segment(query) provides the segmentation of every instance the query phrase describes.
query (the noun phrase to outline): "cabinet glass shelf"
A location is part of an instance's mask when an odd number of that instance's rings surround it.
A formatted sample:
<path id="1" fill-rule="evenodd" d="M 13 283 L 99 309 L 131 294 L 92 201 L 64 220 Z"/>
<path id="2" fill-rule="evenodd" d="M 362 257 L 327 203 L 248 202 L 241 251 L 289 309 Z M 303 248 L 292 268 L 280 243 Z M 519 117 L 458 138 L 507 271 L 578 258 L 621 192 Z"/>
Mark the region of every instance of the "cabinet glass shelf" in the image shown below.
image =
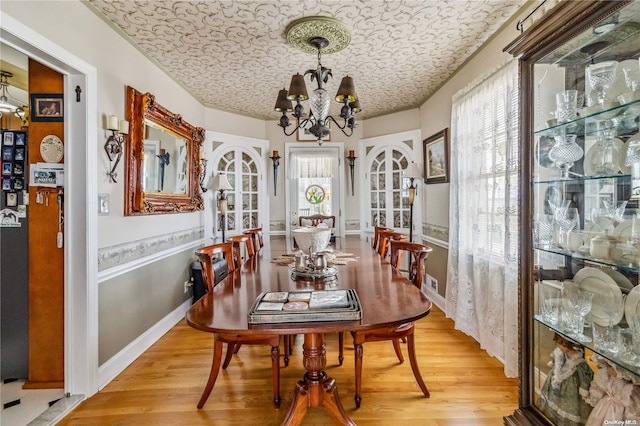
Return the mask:
<path id="1" fill-rule="evenodd" d="M 640 264 L 620 263 L 613 260 L 608 260 L 596 259 L 590 256 L 590 255 L 563 249 L 552 245 L 547 245 L 543 246 L 539 245 L 534 245 L 534 249 L 545 252 L 564 256 L 573 258 L 574 259 L 591 263 L 593 265 L 598 265 L 610 267 L 613 267 L 618 270 L 633 273 L 640 273 Z"/>
<path id="2" fill-rule="evenodd" d="M 619 136 L 627 133 L 631 134 L 638 131 L 638 116 L 640 112 L 640 99 L 625 104 L 621 104 L 610 108 L 595 110 L 589 114 L 563 123 L 554 125 L 535 131 L 533 135 L 539 135 L 552 136 L 565 133 L 577 133 L 587 135 L 594 135 L 598 132 L 597 122 L 610 119 Z M 583 109 L 586 110 L 596 108 L 598 106 Z"/>
<path id="3" fill-rule="evenodd" d="M 557 328 L 557 325 L 546 322 L 538 315 L 534 315 L 534 320 L 544 326 L 548 327 L 551 331 L 564 337 L 566 339 L 578 343 L 584 347 L 616 364 L 621 367 L 632 372 L 637 375 L 640 375 L 640 367 L 634 366 L 626 363 L 621 360 L 620 357 L 628 348 L 631 337 L 630 337 L 628 328 L 622 328 L 623 340 L 623 349 L 621 350 L 619 355 L 614 356 L 610 353 L 597 349 L 593 343 L 591 326 L 585 326 L 584 335 L 592 339 L 592 341 L 587 343 L 583 342 L 579 342 L 569 334 Z"/>
<path id="4" fill-rule="evenodd" d="M 613 175 L 591 176 L 574 176 L 567 178 L 563 178 L 559 176 L 551 178 L 547 178 L 540 180 L 535 180 L 532 182 L 534 185 L 539 184 L 555 184 L 562 183 L 564 184 L 579 183 L 597 181 L 602 181 L 608 179 L 614 179 L 618 180 L 631 179 L 631 174 L 615 174 Z M 623 184 L 626 182 L 620 182 Z"/>

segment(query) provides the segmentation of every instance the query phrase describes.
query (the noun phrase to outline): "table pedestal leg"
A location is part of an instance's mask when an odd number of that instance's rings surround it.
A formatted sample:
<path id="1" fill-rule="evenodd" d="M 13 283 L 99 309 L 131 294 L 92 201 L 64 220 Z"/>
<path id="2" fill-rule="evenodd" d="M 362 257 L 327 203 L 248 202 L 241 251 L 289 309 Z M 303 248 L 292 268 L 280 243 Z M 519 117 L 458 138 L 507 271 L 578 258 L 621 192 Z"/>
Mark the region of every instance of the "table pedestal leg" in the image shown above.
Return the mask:
<path id="1" fill-rule="evenodd" d="M 326 363 L 326 353 L 322 334 L 305 334 L 303 350 L 303 364 L 307 371 L 302 381 L 297 382 L 293 402 L 282 425 L 300 425 L 309 407 L 322 407 L 336 423 L 347 425 L 355 425 L 345 411 L 339 399 L 336 383 L 334 379 L 328 378 L 323 369 Z"/>

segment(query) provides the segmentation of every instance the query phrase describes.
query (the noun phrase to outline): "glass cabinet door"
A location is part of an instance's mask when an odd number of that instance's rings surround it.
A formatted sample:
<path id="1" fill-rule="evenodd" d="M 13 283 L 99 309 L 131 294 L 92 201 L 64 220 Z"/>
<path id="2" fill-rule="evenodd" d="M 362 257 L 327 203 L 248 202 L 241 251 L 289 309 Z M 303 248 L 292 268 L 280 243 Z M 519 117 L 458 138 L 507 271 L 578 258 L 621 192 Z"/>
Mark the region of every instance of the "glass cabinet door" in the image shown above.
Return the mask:
<path id="1" fill-rule="evenodd" d="M 528 423 L 564 425 L 601 424 L 640 424 L 640 128 L 640 4 L 636 2 L 609 2 L 607 13 L 590 20 L 587 13 L 565 22 L 559 17 L 556 38 L 546 37 L 546 46 L 521 61 L 526 79 L 524 89 L 530 94 L 526 113 L 531 177 L 525 204 L 531 215 L 525 221 L 531 233 L 524 240 L 532 247 L 522 252 L 531 254 L 521 284 L 527 318 L 522 321 L 526 366 L 522 368 L 521 377 L 526 388 L 521 395 L 521 412 L 528 412 Z M 567 31 L 581 26 L 585 29 L 558 43 L 563 28 Z M 514 417 L 505 419 L 508 423 L 521 424 Z"/>

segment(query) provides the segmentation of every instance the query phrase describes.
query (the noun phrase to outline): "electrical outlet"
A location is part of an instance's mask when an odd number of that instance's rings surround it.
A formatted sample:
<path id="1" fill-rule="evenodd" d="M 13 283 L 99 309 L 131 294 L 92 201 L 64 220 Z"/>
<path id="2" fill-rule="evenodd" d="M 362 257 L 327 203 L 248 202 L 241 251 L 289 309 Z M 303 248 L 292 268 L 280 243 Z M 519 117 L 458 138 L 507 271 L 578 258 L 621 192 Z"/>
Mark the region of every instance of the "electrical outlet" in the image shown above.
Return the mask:
<path id="1" fill-rule="evenodd" d="M 430 288 L 436 293 L 438 293 L 438 280 L 428 274 L 427 275 L 427 282 Z"/>

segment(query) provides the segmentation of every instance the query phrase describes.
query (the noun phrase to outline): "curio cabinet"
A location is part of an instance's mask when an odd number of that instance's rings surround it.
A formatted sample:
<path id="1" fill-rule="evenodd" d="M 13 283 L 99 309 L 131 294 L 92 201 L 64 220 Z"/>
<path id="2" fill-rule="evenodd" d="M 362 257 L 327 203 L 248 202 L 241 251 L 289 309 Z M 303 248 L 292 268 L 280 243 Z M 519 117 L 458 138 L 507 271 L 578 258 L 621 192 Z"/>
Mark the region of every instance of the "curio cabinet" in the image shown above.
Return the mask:
<path id="1" fill-rule="evenodd" d="M 640 425 L 640 128 L 640 1 L 573 1 L 561 0 L 504 49 L 519 59 L 521 84 L 521 179 L 520 366 L 519 408 L 504 420 L 506 424 L 575 425 Z"/>

